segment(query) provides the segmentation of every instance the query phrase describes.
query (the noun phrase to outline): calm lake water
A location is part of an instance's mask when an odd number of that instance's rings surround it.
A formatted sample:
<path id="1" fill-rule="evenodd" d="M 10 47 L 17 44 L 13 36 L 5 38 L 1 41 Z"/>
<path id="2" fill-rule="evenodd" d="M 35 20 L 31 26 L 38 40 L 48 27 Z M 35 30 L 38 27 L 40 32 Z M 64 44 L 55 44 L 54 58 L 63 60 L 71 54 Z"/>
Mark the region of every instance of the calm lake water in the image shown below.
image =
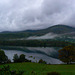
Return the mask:
<path id="1" fill-rule="evenodd" d="M 46 48 L 42 47 L 0 47 L 3 51 L 4 49 L 5 54 L 7 55 L 10 60 L 11 58 L 12 63 L 13 62 L 13 58 L 14 54 L 19 54 L 17 55 L 24 54 L 25 54 L 27 59 L 31 60 L 33 62 L 37 62 L 41 59 L 42 59 L 48 63 L 53 64 L 61 64 L 62 63 L 58 58 L 58 50 L 61 48 L 53 47 L 44 47 Z"/>

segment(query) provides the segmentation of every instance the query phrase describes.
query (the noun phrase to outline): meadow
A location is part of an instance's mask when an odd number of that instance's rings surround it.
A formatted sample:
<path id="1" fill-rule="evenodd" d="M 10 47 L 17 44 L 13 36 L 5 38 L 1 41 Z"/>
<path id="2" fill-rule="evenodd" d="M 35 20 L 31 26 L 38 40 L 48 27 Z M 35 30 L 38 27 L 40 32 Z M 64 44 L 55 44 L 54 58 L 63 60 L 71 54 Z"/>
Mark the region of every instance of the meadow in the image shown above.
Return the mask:
<path id="1" fill-rule="evenodd" d="M 9 65 L 11 69 L 11 70 L 24 71 L 24 74 L 22 75 L 47 75 L 48 72 L 58 72 L 62 75 L 75 75 L 75 64 L 66 65 L 66 64 L 61 65 L 63 64 L 59 65 L 54 65 L 42 64 L 36 63 L 27 62 L 23 63 L 13 63 L 0 65 L 0 69 L 1 68 L 4 66 L 5 66 Z"/>

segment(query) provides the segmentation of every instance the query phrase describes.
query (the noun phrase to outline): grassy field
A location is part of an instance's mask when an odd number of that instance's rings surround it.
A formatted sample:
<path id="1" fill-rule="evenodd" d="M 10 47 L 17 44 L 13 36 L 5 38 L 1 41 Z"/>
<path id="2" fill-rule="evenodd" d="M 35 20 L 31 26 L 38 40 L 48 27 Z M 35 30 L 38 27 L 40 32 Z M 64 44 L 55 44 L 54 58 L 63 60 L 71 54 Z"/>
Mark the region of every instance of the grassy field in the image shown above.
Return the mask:
<path id="1" fill-rule="evenodd" d="M 32 72 L 32 71 L 36 73 L 35 75 L 42 75 L 46 75 L 47 72 L 51 72 L 55 71 L 60 73 L 62 75 L 75 75 L 75 65 L 51 65 L 41 64 L 35 63 L 31 63 L 25 62 L 27 63 L 19 63 L 5 64 L 6 65 L 4 66 L 9 65 L 11 68 L 11 70 L 21 70 L 25 71 L 24 74 L 25 75 L 33 75 L 35 74 L 31 74 Z M 1 69 L 4 65 L 0 65 L 0 67 Z"/>

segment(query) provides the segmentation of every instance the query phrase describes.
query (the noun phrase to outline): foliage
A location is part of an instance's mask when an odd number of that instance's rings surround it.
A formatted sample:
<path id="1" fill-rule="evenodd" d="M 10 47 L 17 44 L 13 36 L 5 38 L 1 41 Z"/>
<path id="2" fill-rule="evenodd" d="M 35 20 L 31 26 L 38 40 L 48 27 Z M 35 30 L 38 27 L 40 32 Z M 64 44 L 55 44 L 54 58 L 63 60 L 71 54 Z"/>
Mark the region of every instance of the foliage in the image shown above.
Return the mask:
<path id="1" fill-rule="evenodd" d="M 2 50 L 0 50 L 0 63 L 4 63 L 8 61 L 8 57 L 6 56 L 4 51 Z"/>
<path id="2" fill-rule="evenodd" d="M 10 67 L 8 64 L 8 66 L 4 66 L 4 67 L 0 69 L 0 75 L 23 75 L 24 71 L 19 71 L 17 72 L 16 70 L 12 70 L 11 72 Z"/>
<path id="3" fill-rule="evenodd" d="M 14 54 L 13 58 L 14 62 L 18 62 L 19 57 L 18 56 L 17 54 Z"/>
<path id="4" fill-rule="evenodd" d="M 31 75 L 37 75 L 37 74 L 34 70 L 33 72 L 32 70 Z"/>
<path id="5" fill-rule="evenodd" d="M 48 72 L 47 75 L 60 75 L 60 73 L 56 72 Z"/>
<path id="6" fill-rule="evenodd" d="M 56 40 L 50 39 L 48 40 L 0 40 L 0 46 L 20 46 L 33 47 L 64 47 L 70 45 L 71 45 L 75 46 L 75 43 L 65 41 L 61 40 Z"/>
<path id="7" fill-rule="evenodd" d="M 24 62 L 25 60 L 25 55 L 23 54 L 21 54 L 19 58 L 20 62 Z"/>
<path id="8" fill-rule="evenodd" d="M 41 59 L 40 58 L 39 63 L 47 64 L 46 63 L 46 61 L 45 61 Z"/>
<path id="9" fill-rule="evenodd" d="M 64 47 L 64 48 L 59 50 L 59 59 L 64 62 L 68 64 L 70 64 L 70 63 L 75 61 L 75 47 L 73 46 L 68 46 Z"/>
<path id="10" fill-rule="evenodd" d="M 14 62 L 31 62 L 31 60 L 26 59 L 24 54 L 22 54 L 19 56 L 16 54 L 14 54 L 13 58 Z"/>
<path id="11" fill-rule="evenodd" d="M 11 63 L 11 60 L 9 59 L 8 58 L 7 63 Z"/>

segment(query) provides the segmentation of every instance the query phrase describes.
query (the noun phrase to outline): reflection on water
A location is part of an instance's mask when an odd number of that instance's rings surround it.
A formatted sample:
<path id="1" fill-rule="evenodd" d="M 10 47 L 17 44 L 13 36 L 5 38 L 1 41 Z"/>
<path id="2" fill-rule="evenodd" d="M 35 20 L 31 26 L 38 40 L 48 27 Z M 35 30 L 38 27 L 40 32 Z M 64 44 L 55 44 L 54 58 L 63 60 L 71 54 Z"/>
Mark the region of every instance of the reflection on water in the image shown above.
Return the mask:
<path id="1" fill-rule="evenodd" d="M 41 47 L 0 47 L 0 48 L 4 50 L 9 59 L 11 59 L 13 62 L 13 58 L 14 54 L 19 54 L 17 55 L 24 54 L 25 54 L 27 59 L 32 60 L 33 62 L 37 62 L 40 60 L 38 59 L 43 59 L 44 60 L 48 63 L 53 64 L 58 64 L 63 63 L 61 61 L 57 59 L 58 57 L 58 51 L 60 48 L 46 47 L 47 48 Z M 30 58 L 30 56 L 31 56 L 31 57 Z"/>

